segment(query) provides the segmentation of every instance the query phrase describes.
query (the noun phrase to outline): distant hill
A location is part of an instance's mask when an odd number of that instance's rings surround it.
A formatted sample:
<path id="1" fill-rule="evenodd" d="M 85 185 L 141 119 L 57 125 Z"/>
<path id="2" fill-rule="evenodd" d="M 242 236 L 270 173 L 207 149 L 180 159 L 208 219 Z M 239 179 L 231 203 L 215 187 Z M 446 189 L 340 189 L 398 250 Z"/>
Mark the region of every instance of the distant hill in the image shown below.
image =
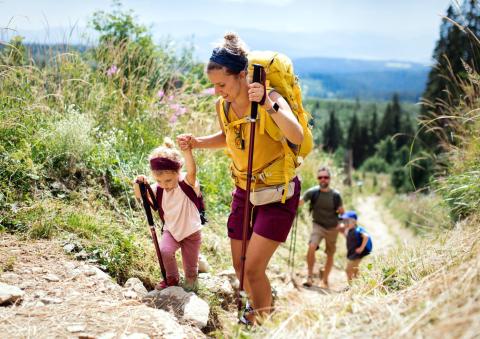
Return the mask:
<path id="1" fill-rule="evenodd" d="M 314 57 L 293 59 L 295 71 L 299 76 L 307 96 L 322 98 L 358 98 L 362 100 L 390 100 L 393 92 L 397 92 L 400 96 L 401 100 L 414 102 L 418 101 L 425 87 L 430 67 L 419 63 L 392 61 L 378 61 Z"/>

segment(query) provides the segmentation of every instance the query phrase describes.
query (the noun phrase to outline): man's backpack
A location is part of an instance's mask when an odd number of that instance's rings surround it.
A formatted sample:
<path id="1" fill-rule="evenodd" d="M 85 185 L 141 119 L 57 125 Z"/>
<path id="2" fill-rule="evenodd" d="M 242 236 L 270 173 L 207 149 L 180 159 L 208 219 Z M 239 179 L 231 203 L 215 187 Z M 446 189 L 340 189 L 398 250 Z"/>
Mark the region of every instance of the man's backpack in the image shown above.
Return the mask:
<path id="1" fill-rule="evenodd" d="M 335 212 L 337 212 L 340 206 L 341 202 L 341 197 L 339 192 L 335 190 L 332 190 L 333 194 L 333 200 L 334 208 Z M 313 212 L 313 208 L 320 195 L 320 188 L 318 187 L 314 192 L 310 201 L 309 209 L 311 214 Z"/>
<path id="2" fill-rule="evenodd" d="M 203 197 L 203 195 L 198 196 L 193 188 L 189 185 L 183 180 L 179 182 L 179 186 L 182 190 L 187 196 L 194 204 L 198 210 L 200 215 L 201 223 L 203 225 L 207 223 L 208 221 L 206 217 L 205 208 Z M 154 202 L 153 208 L 158 211 L 161 220 L 163 224 L 165 223 L 164 216 L 164 212 L 162 207 L 162 203 L 163 193 L 164 189 L 158 186 L 157 185 L 157 189 L 156 200 L 149 185 L 148 188 Z"/>
<path id="3" fill-rule="evenodd" d="M 306 156 L 310 153 L 313 148 L 313 138 L 311 128 L 308 123 L 312 116 L 303 108 L 301 90 L 298 82 L 298 78 L 294 73 L 292 61 L 286 56 L 280 53 L 269 51 L 253 51 L 248 54 L 249 66 L 249 74 L 253 75 L 253 64 L 259 64 L 263 66 L 266 74 L 266 87 L 273 89 L 286 99 L 292 111 L 297 118 L 303 130 L 304 137 L 300 147 L 294 148 L 290 147 L 295 156 L 295 162 L 297 167 L 301 164 Z M 273 139 L 278 133 L 272 129 L 267 120 L 265 128 Z"/>

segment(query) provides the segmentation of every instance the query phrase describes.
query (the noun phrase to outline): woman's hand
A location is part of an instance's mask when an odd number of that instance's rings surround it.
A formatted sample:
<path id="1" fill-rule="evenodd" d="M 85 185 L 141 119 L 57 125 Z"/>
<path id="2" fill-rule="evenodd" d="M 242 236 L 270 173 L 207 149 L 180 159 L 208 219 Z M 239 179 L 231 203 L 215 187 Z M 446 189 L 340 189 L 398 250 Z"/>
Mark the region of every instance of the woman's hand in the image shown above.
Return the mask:
<path id="1" fill-rule="evenodd" d="M 197 141 L 195 137 L 191 134 L 182 134 L 177 136 L 177 143 L 179 147 L 182 151 L 186 151 L 195 148 Z"/>
<path id="2" fill-rule="evenodd" d="M 249 88 L 248 91 L 249 100 L 252 102 L 260 102 L 264 96 L 265 94 L 265 89 L 263 85 L 260 83 L 256 82 L 248 85 Z"/>

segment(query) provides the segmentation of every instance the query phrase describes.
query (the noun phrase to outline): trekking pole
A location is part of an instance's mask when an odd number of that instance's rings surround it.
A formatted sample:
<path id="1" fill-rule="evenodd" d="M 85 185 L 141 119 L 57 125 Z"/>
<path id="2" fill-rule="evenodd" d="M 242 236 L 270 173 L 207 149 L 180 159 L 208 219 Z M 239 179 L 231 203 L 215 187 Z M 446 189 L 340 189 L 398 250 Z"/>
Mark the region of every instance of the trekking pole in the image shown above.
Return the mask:
<path id="1" fill-rule="evenodd" d="M 251 102 L 251 113 L 249 121 L 250 123 L 250 138 L 248 154 L 247 179 L 246 184 L 246 193 L 244 213 L 242 235 L 241 262 L 239 291 L 237 297 L 237 306 L 240 312 L 242 308 L 242 299 L 245 295 L 244 286 L 244 276 L 246 256 L 246 249 L 248 229 L 250 224 L 251 211 L 249 207 L 250 192 L 252 179 L 252 169 L 254 145 L 256 120 L 258 111 L 258 102 Z M 257 64 L 253 64 L 253 82 L 262 82 L 261 75 L 263 67 Z"/>
<path id="2" fill-rule="evenodd" d="M 151 209 L 150 203 L 147 196 L 147 188 L 145 183 L 141 182 L 136 182 L 139 184 L 142 200 L 150 230 L 151 235 L 154 245 L 160 268 L 162 276 L 165 282 L 167 282 L 166 271 L 163 262 L 160 249 L 156 232 L 155 225 L 152 214 Z M 154 197 L 151 198 L 154 199 Z"/>
<path id="3" fill-rule="evenodd" d="M 297 210 L 294 222 L 292 235 L 289 248 L 289 252 L 288 265 L 290 269 L 290 278 L 292 283 L 297 290 L 300 287 L 294 277 L 295 263 L 296 242 L 297 238 L 298 220 L 298 210 Z"/>

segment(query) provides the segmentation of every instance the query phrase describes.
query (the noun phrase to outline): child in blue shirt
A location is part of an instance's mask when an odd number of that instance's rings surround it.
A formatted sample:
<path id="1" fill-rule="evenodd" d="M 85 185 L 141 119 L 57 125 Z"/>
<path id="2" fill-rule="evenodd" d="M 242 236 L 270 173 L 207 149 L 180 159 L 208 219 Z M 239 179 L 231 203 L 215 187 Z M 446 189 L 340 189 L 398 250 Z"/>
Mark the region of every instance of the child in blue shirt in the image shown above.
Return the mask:
<path id="1" fill-rule="evenodd" d="M 347 253 L 347 257 L 348 261 L 346 269 L 347 278 L 349 283 L 358 276 L 359 270 L 359 266 L 361 259 L 371 253 L 372 249 L 372 242 L 371 238 L 364 228 L 358 225 L 357 224 L 357 214 L 353 211 L 347 211 L 341 215 L 341 219 L 343 219 L 343 223 L 339 227 L 342 232 L 346 237 Z"/>

